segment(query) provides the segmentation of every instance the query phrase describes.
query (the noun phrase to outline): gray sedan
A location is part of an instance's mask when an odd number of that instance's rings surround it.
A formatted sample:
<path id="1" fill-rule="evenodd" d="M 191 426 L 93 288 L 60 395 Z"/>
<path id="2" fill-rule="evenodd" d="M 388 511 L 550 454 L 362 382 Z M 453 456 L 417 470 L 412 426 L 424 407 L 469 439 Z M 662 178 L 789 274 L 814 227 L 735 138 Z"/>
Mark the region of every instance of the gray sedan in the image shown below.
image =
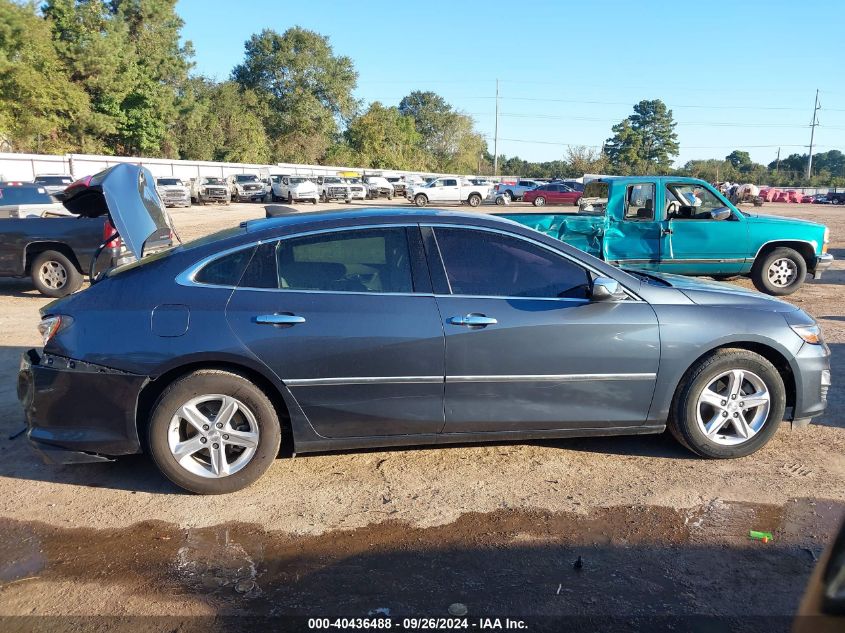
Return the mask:
<path id="1" fill-rule="evenodd" d="M 199 493 L 231 492 L 256 481 L 278 454 L 283 428 L 289 431 L 295 453 L 367 447 L 658 433 L 668 428 L 681 443 L 704 458 L 745 457 L 767 444 L 784 418 L 799 427 L 824 411 L 830 378 L 828 349 L 814 320 L 791 304 L 732 286 L 674 276 L 625 272 L 558 241 L 506 220 L 478 214 L 390 209 L 284 215 L 254 222 L 143 259 L 145 242 L 168 227 L 167 217 L 143 168 L 139 173 L 105 173 L 94 180 L 88 202 L 104 190 L 112 221 L 140 262 L 116 270 L 83 292 L 52 303 L 42 310 L 45 347 L 25 353 L 18 385 L 33 443 L 43 454 L 56 461 L 99 461 L 147 449 L 163 473 L 181 487 Z"/>

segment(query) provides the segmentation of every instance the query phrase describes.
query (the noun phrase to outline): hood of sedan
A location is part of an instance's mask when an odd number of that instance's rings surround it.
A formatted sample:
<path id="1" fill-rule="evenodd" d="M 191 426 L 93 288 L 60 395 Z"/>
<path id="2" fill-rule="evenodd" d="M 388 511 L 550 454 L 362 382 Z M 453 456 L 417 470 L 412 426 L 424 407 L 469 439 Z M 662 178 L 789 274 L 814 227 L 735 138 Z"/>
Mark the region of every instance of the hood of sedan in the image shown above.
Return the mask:
<path id="1" fill-rule="evenodd" d="M 753 290 L 746 289 L 733 284 L 707 280 L 671 274 L 648 272 L 653 276 L 663 280 L 674 288 L 680 291 L 696 304 L 714 306 L 745 306 L 777 312 L 792 312 L 798 310 L 796 306 Z"/>
<path id="2" fill-rule="evenodd" d="M 172 222 L 156 190 L 155 179 L 148 169 L 136 164 L 120 163 L 97 174 L 77 181 L 67 187 L 63 203 L 70 212 L 87 217 L 97 217 L 108 215 L 128 250 L 139 260 L 143 255 L 147 243 L 169 240 L 172 232 Z"/>

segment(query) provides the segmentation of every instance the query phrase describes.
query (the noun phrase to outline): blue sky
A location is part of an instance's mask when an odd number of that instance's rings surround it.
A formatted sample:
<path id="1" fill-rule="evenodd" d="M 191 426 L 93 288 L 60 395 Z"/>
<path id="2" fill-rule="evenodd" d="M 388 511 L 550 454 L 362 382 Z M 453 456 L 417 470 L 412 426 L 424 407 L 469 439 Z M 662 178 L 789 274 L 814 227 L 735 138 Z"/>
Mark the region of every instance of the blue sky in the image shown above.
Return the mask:
<path id="1" fill-rule="evenodd" d="M 845 3 L 841 0 L 698 2 L 525 0 L 521 2 L 414 0 L 348 2 L 325 0 L 245 0 L 236 4 L 222 0 L 180 0 L 176 9 L 185 21 L 183 34 L 196 48 L 196 71 L 222 81 L 242 59 L 245 40 L 265 27 L 282 32 L 295 24 L 328 36 L 336 53 L 351 57 L 359 74 L 356 95 L 366 102 L 377 100 L 392 106 L 412 90 L 433 90 L 473 118 L 493 150 L 496 78 L 500 80 L 499 152 L 535 161 L 562 158 L 567 144 L 598 146 L 611 135 L 611 126 L 631 114 L 634 102 L 659 97 L 673 109 L 681 148 L 678 163 L 694 158 L 723 157 L 735 148 L 746 149 L 757 162 L 773 161 L 780 145 L 782 156 L 807 150 L 815 89 L 819 88 L 821 105 L 815 143 L 817 150 L 845 149 Z"/>

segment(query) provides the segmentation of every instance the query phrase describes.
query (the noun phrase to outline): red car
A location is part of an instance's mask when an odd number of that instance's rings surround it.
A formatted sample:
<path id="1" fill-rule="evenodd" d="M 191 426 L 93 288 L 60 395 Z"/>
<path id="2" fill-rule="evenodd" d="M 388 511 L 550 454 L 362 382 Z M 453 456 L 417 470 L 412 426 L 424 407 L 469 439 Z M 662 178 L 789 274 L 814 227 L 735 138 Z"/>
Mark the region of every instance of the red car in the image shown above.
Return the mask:
<path id="1" fill-rule="evenodd" d="M 535 188 L 526 192 L 523 196 L 523 201 L 532 203 L 537 207 L 549 204 L 557 204 L 578 205 L 583 192 L 577 191 L 564 184 L 550 183 Z"/>

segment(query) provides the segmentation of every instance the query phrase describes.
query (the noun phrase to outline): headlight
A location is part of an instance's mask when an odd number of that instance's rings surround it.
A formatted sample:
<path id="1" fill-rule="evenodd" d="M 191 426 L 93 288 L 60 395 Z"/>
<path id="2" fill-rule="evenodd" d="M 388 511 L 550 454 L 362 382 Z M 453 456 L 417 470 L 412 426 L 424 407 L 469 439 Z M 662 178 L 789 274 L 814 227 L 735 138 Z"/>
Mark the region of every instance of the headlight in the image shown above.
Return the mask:
<path id="1" fill-rule="evenodd" d="M 69 326 L 73 322 L 72 317 L 57 315 L 43 318 L 38 326 L 38 330 L 42 337 L 42 345 L 44 346 L 62 329 Z"/>
<path id="2" fill-rule="evenodd" d="M 806 342 L 808 343 L 817 345 L 822 343 L 821 330 L 817 323 L 812 325 L 790 325 L 791 329 Z"/>

